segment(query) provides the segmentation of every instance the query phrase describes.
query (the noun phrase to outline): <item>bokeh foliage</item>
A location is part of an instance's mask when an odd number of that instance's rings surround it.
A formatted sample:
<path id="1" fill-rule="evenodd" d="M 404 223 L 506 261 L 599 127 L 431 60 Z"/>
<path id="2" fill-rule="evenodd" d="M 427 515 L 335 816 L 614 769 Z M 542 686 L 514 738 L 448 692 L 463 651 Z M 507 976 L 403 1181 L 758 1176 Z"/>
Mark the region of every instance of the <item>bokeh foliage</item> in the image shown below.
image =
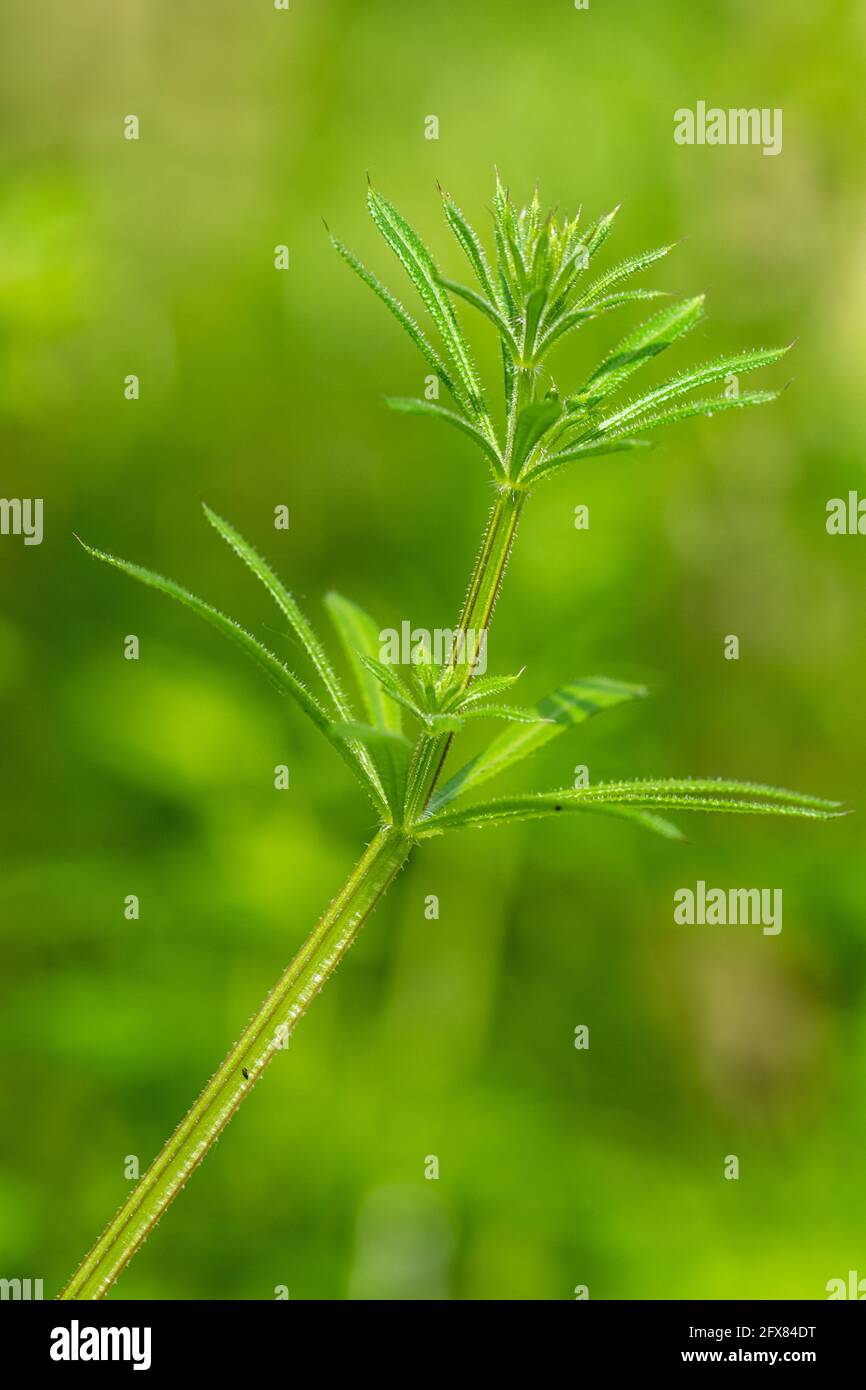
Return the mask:
<path id="1" fill-rule="evenodd" d="M 218 638 L 82 553 L 71 532 L 184 581 L 279 644 L 273 610 L 200 519 L 202 495 L 260 546 L 324 627 L 321 595 L 336 586 L 391 626 L 453 623 L 489 501 L 489 485 L 468 441 L 386 412 L 380 394 L 421 394 L 422 368 L 394 325 L 334 255 L 320 218 L 378 268 L 384 260 L 363 205 L 367 168 L 456 273 L 460 258 L 441 219 L 436 177 L 483 227 L 497 162 L 515 190 L 597 214 L 623 198 L 611 258 L 688 235 L 655 280 L 678 295 L 706 289 L 708 317 L 682 361 L 798 336 L 792 389 L 766 410 L 683 425 L 650 455 L 592 462 L 541 489 L 526 514 L 490 641 L 492 670 L 526 669 L 525 699 L 594 672 L 649 683 L 656 694 L 556 741 L 530 780 L 556 787 L 585 762 L 593 777 L 725 773 L 861 800 L 864 540 L 825 534 L 824 504 L 863 481 L 863 12 L 855 3 L 642 2 L 450 5 L 294 0 L 287 14 L 248 1 L 33 4 L 12 0 L 3 14 L 0 403 L 3 496 L 44 496 L 47 534 L 40 548 L 1 538 L 3 1084 L 0 1274 L 42 1277 L 54 1293 L 125 1192 L 124 1156 L 152 1157 L 338 884 L 370 832 L 370 810 L 336 758 Z M 857 815 L 828 825 L 702 819 L 684 847 L 591 819 L 457 836 L 422 848 L 295 1039 L 123 1280 L 123 1296 L 257 1298 L 286 1283 L 294 1297 L 568 1298 L 580 1282 L 596 1297 L 821 1297 L 827 1280 L 866 1265 L 861 1173 L 866 1125 L 864 842 Z M 673 926 L 672 891 L 696 882 L 784 888 L 784 932 Z M 784 153 L 674 146 L 673 111 L 696 102 L 783 108 Z M 566 350 L 579 371 L 623 330 L 603 322 Z M 492 336 L 470 324 L 484 369 L 497 369 Z M 125 894 L 141 895 L 141 922 L 123 921 Z M 140 635 L 141 661 L 122 660 L 124 634 Z M 722 660 L 724 634 L 740 635 L 741 661 Z M 126 373 L 141 374 L 141 401 L 122 399 Z M 128 112 L 142 118 L 138 144 L 120 138 Z M 291 791 L 273 791 L 277 762 L 290 763 Z M 723 1181 L 723 1156 L 736 1153 L 742 1179 Z M 288 534 L 271 526 L 278 503 L 292 509 Z M 290 246 L 290 271 L 273 270 L 275 244 Z M 590 531 L 574 531 L 575 504 L 590 506 Z M 578 1023 L 590 1025 L 590 1052 L 571 1046 Z M 426 1154 L 439 1155 L 440 1181 L 423 1180 Z M 428 893 L 441 898 L 440 921 L 423 918 Z M 426 115 L 439 116 L 439 141 L 424 140 Z"/>

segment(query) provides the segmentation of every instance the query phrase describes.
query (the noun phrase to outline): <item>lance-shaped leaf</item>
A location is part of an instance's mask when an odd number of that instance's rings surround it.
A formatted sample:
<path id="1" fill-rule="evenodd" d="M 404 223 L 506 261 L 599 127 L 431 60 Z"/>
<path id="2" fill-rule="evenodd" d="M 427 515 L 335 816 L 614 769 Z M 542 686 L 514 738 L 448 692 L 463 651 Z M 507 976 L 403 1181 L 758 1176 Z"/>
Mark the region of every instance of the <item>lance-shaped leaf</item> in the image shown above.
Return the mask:
<path id="1" fill-rule="evenodd" d="M 505 306 L 508 319 L 513 325 L 517 320 L 517 305 L 522 302 L 522 293 L 517 283 L 517 276 L 512 264 L 512 258 L 501 227 L 497 221 L 494 231 L 501 297 Z"/>
<path id="2" fill-rule="evenodd" d="M 464 416 L 442 407 L 435 403 L 418 398 L 402 397 L 385 397 L 385 403 L 390 409 L 404 414 L 428 416 L 442 421 L 459 430 L 481 448 L 491 466 L 496 477 L 500 480 L 504 480 L 505 474 L 500 454 L 483 432 Z"/>
<path id="3" fill-rule="evenodd" d="M 589 259 L 586 245 L 577 238 L 579 215 L 565 230 L 560 240 L 559 265 L 552 278 L 549 287 L 549 303 L 546 316 L 548 320 L 558 315 L 569 302 L 574 279 L 587 264 Z"/>
<path id="4" fill-rule="evenodd" d="M 482 676 L 475 679 L 469 689 L 460 699 L 458 708 L 462 710 L 474 704 L 500 694 L 513 686 L 521 677 L 523 670 L 514 674 L 499 676 Z"/>
<path id="5" fill-rule="evenodd" d="M 559 470 L 575 460 L 608 455 L 620 452 L 653 447 L 651 441 L 630 437 L 606 436 L 599 440 L 567 448 L 542 460 L 524 474 L 523 483 L 527 486 L 533 486 L 538 482 L 550 478 Z"/>
<path id="6" fill-rule="evenodd" d="M 707 397 L 689 402 L 663 411 L 642 416 L 638 424 L 641 430 L 654 429 L 666 424 L 678 422 L 699 415 L 710 418 L 723 411 L 742 409 L 773 402 L 781 392 L 762 390 L 731 397 Z M 612 443 L 617 439 L 617 432 L 613 431 L 605 437 Z"/>
<path id="7" fill-rule="evenodd" d="M 532 209 L 531 230 L 528 225 L 528 235 L 531 248 L 530 282 L 535 287 L 543 287 L 548 291 L 559 260 L 559 243 L 554 228 L 554 218 L 552 212 L 542 221 L 540 201 L 534 196 Z"/>
<path id="8" fill-rule="evenodd" d="M 532 451 L 544 436 L 561 417 L 563 408 L 561 402 L 556 399 L 548 399 L 527 405 L 519 412 L 515 427 L 509 471 L 511 477 L 518 477 L 521 469 Z"/>
<path id="9" fill-rule="evenodd" d="M 209 521 L 266 587 L 289 622 L 294 634 L 306 650 L 328 693 L 339 718 L 345 721 L 352 719 L 352 710 L 326 653 L 314 630 L 297 603 L 267 563 L 230 523 L 203 504 L 205 513 Z M 354 750 L 369 779 L 380 794 L 383 790 L 377 771 L 365 747 L 359 743 Z"/>
<path id="10" fill-rule="evenodd" d="M 721 779 L 648 779 L 636 781 L 622 781 L 576 789 L 570 788 L 498 799 L 476 805 L 439 811 L 420 822 L 416 828 L 418 838 L 468 826 L 479 828 L 569 812 L 608 811 L 618 810 L 625 813 L 674 809 L 715 813 L 770 815 L 816 819 L 828 819 L 841 814 L 838 803 L 821 798 L 762 785 Z M 649 827 L 669 834 L 670 828 L 662 821 L 663 828 L 649 823 Z"/>
<path id="11" fill-rule="evenodd" d="M 483 413 L 481 386 L 467 345 L 460 330 L 451 302 L 439 281 L 438 271 L 430 253 L 415 231 L 387 199 L 371 187 L 368 191 L 368 205 L 374 222 L 412 280 L 438 330 L 474 411 Z"/>
<path id="12" fill-rule="evenodd" d="M 542 718 L 536 709 L 498 704 L 481 703 L 477 705 L 460 705 L 459 710 L 459 716 L 461 720 L 488 718 L 497 718 L 507 722 L 528 725 L 535 725 L 539 723 L 547 724 L 555 721 Z"/>
<path id="13" fill-rule="evenodd" d="M 626 259 L 605 272 L 593 282 L 576 301 L 576 306 L 584 305 L 598 299 L 614 285 L 644 270 L 668 254 L 673 248 L 674 243 L 647 251 Z"/>
<path id="14" fill-rule="evenodd" d="M 603 297 L 589 305 L 567 310 L 551 321 L 549 326 L 543 333 L 535 355 L 536 362 L 542 361 L 554 344 L 563 336 L 575 328 L 600 316 L 604 313 L 631 303 L 645 301 L 663 297 L 665 292 L 651 289 L 637 289 L 617 292 Z"/>
<path id="15" fill-rule="evenodd" d="M 513 356 L 505 344 L 501 342 L 500 350 L 503 378 L 503 391 L 506 414 L 510 420 L 512 414 L 516 381 L 517 379 L 517 370 Z"/>
<path id="16" fill-rule="evenodd" d="M 643 396 L 628 403 L 613 414 L 598 422 L 593 434 L 601 434 L 620 430 L 627 425 L 632 429 L 642 428 L 644 417 L 650 416 L 656 408 L 680 397 L 697 388 L 721 379 L 730 374 L 739 375 L 779 361 L 789 351 L 788 347 L 756 350 L 716 359 L 693 370 L 677 376 Z"/>
<path id="17" fill-rule="evenodd" d="M 427 712 L 417 704 L 411 692 L 397 674 L 393 667 L 382 662 L 376 658 L 362 654 L 360 658 L 361 662 L 392 699 L 419 718 L 423 718 Z"/>
<path id="18" fill-rule="evenodd" d="M 505 317 L 490 301 L 470 288 L 440 275 L 439 282 L 448 292 L 462 299 L 480 312 L 492 322 L 514 357 L 520 356 L 520 347 Z"/>
<path id="19" fill-rule="evenodd" d="M 156 589 L 189 608 L 241 648 L 269 678 L 278 691 L 291 697 L 338 752 L 371 796 L 378 808 L 384 803 L 382 793 L 352 745 L 334 733 L 332 720 L 316 698 L 290 670 L 271 651 L 231 618 L 173 581 L 145 568 L 90 546 L 81 541 L 83 548 L 92 556 L 126 573 L 145 585 Z"/>
<path id="20" fill-rule="evenodd" d="M 703 803 L 693 809 L 727 809 L 723 803 L 716 807 L 716 802 L 742 801 L 757 809 L 778 805 L 783 808 L 773 814 L 794 814 L 798 809 L 816 814 L 823 819 L 844 814 L 840 802 L 812 794 L 741 779 L 687 777 L 679 779 L 632 779 L 612 781 L 586 790 L 606 800 L 622 796 L 623 800 L 649 803 L 648 798 L 658 801 L 669 797 L 674 799 L 694 797 Z"/>
<path id="21" fill-rule="evenodd" d="M 579 218 L 575 218 L 569 229 L 561 268 L 550 287 L 549 299 L 551 306 L 551 317 L 556 316 L 571 297 L 576 283 L 606 240 L 621 206 L 617 205 L 611 212 L 602 216 L 580 236 L 578 226 Z"/>
<path id="22" fill-rule="evenodd" d="M 343 720 L 350 719 L 352 712 L 335 672 L 317 635 L 296 601 L 267 563 L 236 529 L 205 504 L 202 504 L 207 519 L 264 585 L 289 623 L 293 632 L 306 651 L 333 702 L 336 711 Z"/>
<path id="23" fill-rule="evenodd" d="M 495 279 L 480 239 L 460 209 L 448 195 L 443 193 L 443 201 L 446 218 L 459 244 L 467 257 L 484 292 L 490 301 L 504 313 L 507 309 L 501 298 Z"/>
<path id="24" fill-rule="evenodd" d="M 401 817 L 405 798 L 412 747 L 405 737 L 382 729 L 354 722 L 336 723 L 332 726 L 335 737 L 343 740 L 351 747 L 359 743 L 366 749 L 374 764 L 383 786 L 388 807 L 393 818 L 397 820 Z"/>
<path id="25" fill-rule="evenodd" d="M 657 289 L 642 288 L 627 290 L 620 290 L 595 300 L 591 306 L 594 316 L 598 316 L 600 311 L 632 303 L 644 302 L 662 297 L 669 298 L 669 292 Z"/>
<path id="26" fill-rule="evenodd" d="M 344 245 L 332 234 L 331 241 L 337 251 L 363 281 L 383 302 L 401 325 L 455 400 L 459 403 L 468 406 L 465 395 L 458 386 L 448 368 L 420 327 L 399 301 L 375 275 Z"/>
<path id="27" fill-rule="evenodd" d="M 520 254 L 514 252 L 511 225 L 510 199 L 497 171 L 493 202 L 494 218 L 494 233 L 497 256 L 497 265 L 503 299 L 510 318 L 514 321 L 516 305 L 523 300 L 525 292 L 525 269 Z"/>
<path id="28" fill-rule="evenodd" d="M 672 841 L 681 841 L 685 838 L 677 825 L 654 811 L 645 810 L 629 805 L 596 802 L 584 805 L 567 804 L 557 793 L 537 793 L 518 798 L 501 798 L 472 807 L 460 807 L 448 812 L 442 812 L 417 823 L 413 833 L 419 841 L 465 828 L 484 829 L 516 821 L 544 818 L 566 810 L 628 821 Z M 548 797 L 558 798 L 549 802 Z"/>
<path id="29" fill-rule="evenodd" d="M 524 243 L 528 248 L 537 245 L 542 224 L 542 214 L 539 185 L 536 181 L 531 201 L 528 207 L 522 209 L 519 219 L 524 233 Z"/>
<path id="30" fill-rule="evenodd" d="M 652 811 L 637 809 L 630 806 L 621 806 L 613 804 L 605 805 L 598 804 L 592 808 L 594 812 L 629 821 L 662 837 L 674 841 L 682 841 L 685 837 L 676 824 Z"/>
<path id="31" fill-rule="evenodd" d="M 567 728 L 584 721 L 599 712 L 627 701 L 645 697 L 647 693 L 645 687 L 600 677 L 571 681 L 538 703 L 535 712 L 540 722 L 503 730 L 489 745 L 454 774 L 433 796 L 429 810 L 436 812 L 470 789 L 482 783 L 540 748 Z"/>
<path id="32" fill-rule="evenodd" d="M 524 483 L 529 486 L 552 476 L 561 468 L 573 461 L 628 450 L 654 447 L 654 441 L 632 437 L 627 431 L 636 428 L 646 431 L 700 415 L 710 418 L 719 413 L 731 410 L 740 410 L 769 403 L 776 399 L 781 392 L 764 390 L 745 393 L 734 397 L 706 397 L 643 416 L 636 422 L 628 422 L 622 428 L 622 433 L 616 430 L 607 431 L 593 438 L 591 434 L 585 442 L 567 446 L 561 450 L 544 457 L 524 475 Z"/>
<path id="33" fill-rule="evenodd" d="M 497 219 L 498 226 L 501 231 L 505 249 L 507 266 L 511 274 L 515 297 L 519 301 L 524 300 L 529 289 L 527 276 L 529 268 L 522 231 L 514 214 L 514 208 L 509 195 L 506 189 L 504 197 L 494 196 L 494 209 Z M 502 191 L 498 184 L 497 195 Z"/>
<path id="34" fill-rule="evenodd" d="M 596 255 L 609 236 L 615 220 L 618 215 L 622 205 L 618 204 L 609 212 L 602 215 L 590 228 L 583 239 L 590 260 Z"/>
<path id="35" fill-rule="evenodd" d="M 613 392 L 634 372 L 646 362 L 666 349 L 675 341 L 693 329 L 703 317 L 704 295 L 699 295 L 668 306 L 627 334 L 592 374 L 581 391 L 569 399 L 569 404 L 574 407 L 594 404 Z"/>
<path id="36" fill-rule="evenodd" d="M 379 629 L 373 619 L 358 605 L 332 590 L 325 598 L 324 602 L 354 674 L 368 718 L 375 727 L 393 734 L 401 734 L 402 723 L 399 706 L 386 694 L 380 682 L 364 664 L 362 657 L 376 658 L 379 648 Z"/>
<path id="37" fill-rule="evenodd" d="M 542 286 L 532 290 L 529 294 L 526 303 L 523 327 L 522 352 L 523 365 L 527 365 L 535 361 L 537 336 L 542 314 L 547 300 L 547 292 L 546 287 Z"/>
<path id="38" fill-rule="evenodd" d="M 446 708 L 446 702 L 440 702 L 439 683 L 443 673 L 441 668 L 431 660 L 424 660 L 416 646 L 413 654 L 414 658 L 405 669 L 403 677 L 406 687 L 410 690 L 418 708 L 424 711 L 432 711 Z"/>

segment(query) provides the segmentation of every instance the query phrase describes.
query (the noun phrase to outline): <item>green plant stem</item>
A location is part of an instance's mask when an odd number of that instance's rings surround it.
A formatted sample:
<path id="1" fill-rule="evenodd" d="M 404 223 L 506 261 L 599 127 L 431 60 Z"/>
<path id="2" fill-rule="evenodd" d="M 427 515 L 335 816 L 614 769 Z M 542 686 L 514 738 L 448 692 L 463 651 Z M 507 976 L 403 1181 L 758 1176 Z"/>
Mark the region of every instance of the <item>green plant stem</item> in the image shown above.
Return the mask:
<path id="1" fill-rule="evenodd" d="M 525 491 L 510 489 L 501 491 L 490 514 L 484 538 L 472 574 L 458 625 L 460 632 L 485 633 L 485 641 L 496 600 L 498 596 L 526 497 Z M 410 773 L 406 820 L 409 825 L 422 815 L 441 774 L 453 734 L 421 737 L 417 744 Z M 471 665 L 466 661 L 455 664 L 454 677 L 458 688 L 463 690 L 470 684 L 474 673 Z"/>
<path id="2" fill-rule="evenodd" d="M 379 831 L 358 862 L 343 887 L 186 1116 L 60 1294 L 60 1299 L 102 1299 L 226 1126 L 240 1104 L 287 1041 L 289 1035 L 341 961 L 363 925 L 407 859 L 413 843 L 390 826 Z"/>
<path id="3" fill-rule="evenodd" d="M 410 795 L 403 827 L 385 826 L 378 832 L 342 888 L 200 1096 L 60 1294 L 61 1300 L 103 1298 L 212 1146 L 238 1108 L 345 955 L 362 926 L 409 857 L 414 844 L 410 829 L 413 819 L 423 811 L 439 777 L 450 743 L 450 735 L 421 735 L 415 749 Z M 487 631 L 526 496 L 519 490 L 501 491 L 490 515 L 482 545 L 472 573 L 458 626 L 464 630 Z M 456 668 L 456 678 L 464 688 L 472 681 L 472 667 L 465 662 Z"/>

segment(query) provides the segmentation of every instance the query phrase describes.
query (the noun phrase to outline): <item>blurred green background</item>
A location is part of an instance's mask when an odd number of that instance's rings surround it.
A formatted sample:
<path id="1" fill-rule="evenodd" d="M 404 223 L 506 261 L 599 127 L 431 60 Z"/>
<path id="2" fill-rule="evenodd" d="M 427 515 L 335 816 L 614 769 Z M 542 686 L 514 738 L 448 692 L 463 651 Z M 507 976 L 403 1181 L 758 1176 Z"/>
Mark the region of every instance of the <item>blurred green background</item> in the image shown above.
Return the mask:
<path id="1" fill-rule="evenodd" d="M 865 539 L 825 534 L 826 500 L 865 487 L 862 420 L 864 270 L 863 99 L 866 15 L 861 4 L 717 0 L 450 4 L 324 0 L 113 3 L 9 0 L 1 23 L 0 414 L 3 495 L 45 498 L 45 543 L 0 537 L 2 754 L 2 1137 L 0 1275 L 42 1277 L 53 1296 L 126 1193 L 125 1156 L 150 1161 L 344 877 L 371 832 L 369 808 L 333 753 L 234 651 L 183 611 L 87 559 L 71 532 L 185 582 L 287 652 L 275 608 L 201 518 L 203 496 L 263 549 L 324 630 L 323 592 L 337 586 L 389 625 L 445 626 L 454 621 L 490 499 L 485 472 L 468 441 L 384 410 L 381 393 L 419 394 L 426 368 L 392 320 L 331 251 L 321 218 L 408 299 L 411 290 L 364 212 L 365 170 L 417 225 L 450 272 L 464 273 L 438 204 L 437 177 L 486 232 L 494 162 L 517 193 L 596 213 L 625 202 L 606 261 L 689 234 L 647 282 L 681 293 L 708 290 L 708 322 L 676 352 L 675 368 L 724 350 L 798 338 L 791 389 L 772 408 L 678 426 L 648 458 L 602 460 L 546 485 L 528 508 L 491 637 L 491 670 L 526 668 L 519 695 L 528 703 L 571 676 L 602 673 L 651 683 L 653 700 L 603 715 L 496 786 L 559 786 L 584 762 L 591 774 L 747 776 L 862 801 Z M 827 1280 L 866 1270 L 863 831 L 859 815 L 829 825 L 685 818 L 686 846 L 593 818 L 454 837 L 419 851 L 290 1046 L 118 1285 L 116 1296 L 154 1298 L 318 1298 L 570 1299 L 579 1283 L 595 1298 L 823 1297 Z M 671 894 L 701 877 L 710 885 L 782 887 L 784 932 L 674 926 Z M 697 102 L 784 109 L 784 151 L 675 146 L 672 112 Z M 626 329 L 622 316 L 575 336 L 554 367 L 567 387 Z M 496 373 L 484 322 L 470 324 L 482 363 Z M 273 766 L 290 765 L 291 791 L 273 790 Z M 725 634 L 740 636 L 740 662 L 722 659 Z M 122 659 L 125 634 L 140 636 L 141 660 Z M 575 504 L 590 505 L 590 531 L 574 531 Z M 140 375 L 141 400 L 123 399 L 126 374 Z M 141 921 L 123 919 L 128 893 L 140 895 Z M 137 144 L 121 137 L 129 113 L 142 122 Z M 723 1180 L 727 1154 L 740 1156 L 740 1181 Z M 272 528 L 279 503 L 291 508 L 289 533 Z M 290 246 L 289 272 L 272 268 L 278 243 Z M 590 1051 L 574 1050 L 576 1025 L 590 1026 Z M 427 894 L 440 895 L 440 920 L 424 920 Z"/>

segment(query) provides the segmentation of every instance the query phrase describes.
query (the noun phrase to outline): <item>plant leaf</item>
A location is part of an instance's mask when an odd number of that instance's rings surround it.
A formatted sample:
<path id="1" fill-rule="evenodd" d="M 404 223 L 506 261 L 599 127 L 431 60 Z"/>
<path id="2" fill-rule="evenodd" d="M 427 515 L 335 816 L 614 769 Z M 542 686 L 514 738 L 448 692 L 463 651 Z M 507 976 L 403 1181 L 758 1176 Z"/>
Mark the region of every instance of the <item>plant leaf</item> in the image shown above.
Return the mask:
<path id="1" fill-rule="evenodd" d="M 541 286 L 531 291 L 526 302 L 523 333 L 522 357 L 526 365 L 534 361 L 536 354 L 536 342 L 541 318 L 547 299 L 547 287 Z"/>
<path id="2" fill-rule="evenodd" d="M 491 321 L 515 357 L 519 356 L 520 348 L 509 324 L 497 308 L 487 299 L 470 288 L 439 275 L 439 282 L 446 290 L 467 302 Z"/>
<path id="3" fill-rule="evenodd" d="M 461 768 L 435 793 L 430 803 L 431 812 L 437 811 L 471 788 L 477 786 L 532 753 L 571 726 L 582 722 L 596 713 L 624 702 L 645 697 L 647 692 L 644 687 L 600 677 L 569 682 L 535 705 L 535 713 L 541 722 L 504 730 L 482 751 Z"/>
<path id="4" fill-rule="evenodd" d="M 497 256 L 497 262 L 503 298 L 510 318 L 515 321 L 517 303 L 522 300 L 525 290 L 525 268 L 518 252 L 515 256 L 512 247 L 513 238 L 510 227 L 510 200 L 497 171 L 493 202 L 494 218 L 494 233 Z"/>
<path id="5" fill-rule="evenodd" d="M 536 709 L 496 704 L 489 704 L 484 703 L 477 705 L 461 705 L 459 711 L 460 719 L 498 718 L 509 722 L 530 725 L 554 722 L 542 719 Z"/>
<path id="6" fill-rule="evenodd" d="M 814 812 L 822 819 L 844 814 L 840 802 L 815 795 L 747 780 L 737 779 L 688 777 L 679 779 L 630 779 L 602 784 L 595 788 L 586 788 L 587 792 L 598 793 L 602 800 L 615 799 L 621 791 L 631 802 L 648 798 L 691 797 L 704 800 L 708 803 L 690 808 L 703 810 L 726 809 L 724 805 L 716 806 L 715 801 L 729 798 L 745 800 L 754 805 L 782 806 L 775 814 L 793 814 L 797 808 Z"/>
<path id="7" fill-rule="evenodd" d="M 529 268 L 525 252 L 525 242 L 515 216 L 510 197 L 507 193 L 500 206 L 500 224 L 507 253 L 507 258 L 518 300 L 524 300 L 529 290 L 528 277 Z"/>
<path id="8" fill-rule="evenodd" d="M 465 695 L 461 698 L 458 708 L 462 710 L 481 700 L 500 694 L 514 685 L 523 674 L 522 670 L 514 674 L 499 676 L 482 676 L 474 680 Z"/>
<path id="9" fill-rule="evenodd" d="M 649 415 L 653 408 L 674 400 L 697 387 L 709 384 L 731 374 L 738 375 L 779 361 L 788 351 L 787 347 L 755 350 L 729 356 L 721 357 L 675 377 L 641 397 L 628 403 L 612 415 L 598 422 L 593 435 L 621 429 L 627 423 L 633 428 L 641 428 L 644 416 Z"/>
<path id="10" fill-rule="evenodd" d="M 500 297 L 493 274 L 480 239 L 460 209 L 448 195 L 443 193 L 443 201 L 446 218 L 457 240 L 467 257 L 482 288 L 490 301 L 504 313 L 505 306 Z"/>
<path id="11" fill-rule="evenodd" d="M 618 291 L 594 301 L 591 306 L 594 316 L 598 315 L 600 311 L 630 303 L 633 303 L 668 297 L 670 292 L 656 289 L 638 288 L 634 289 Z"/>
<path id="12" fill-rule="evenodd" d="M 576 301 L 576 307 L 580 307 L 597 299 L 612 286 L 633 275 L 639 273 L 668 254 L 673 248 L 674 244 L 669 244 L 638 254 L 619 263 L 596 279 Z"/>
<path id="13" fill-rule="evenodd" d="M 656 290 L 640 289 L 641 290 L 622 291 L 599 299 L 590 305 L 565 311 L 559 317 L 554 319 L 543 333 L 536 355 L 536 361 L 540 362 L 559 338 L 581 324 L 599 317 L 604 313 L 630 303 L 655 299 L 663 297 L 665 292 Z"/>
<path id="14" fill-rule="evenodd" d="M 365 654 L 360 654 L 361 662 L 393 700 L 407 709 L 418 718 L 424 718 L 426 712 L 418 706 L 413 697 L 411 692 L 399 677 L 393 667 Z"/>
<path id="15" fill-rule="evenodd" d="M 472 422 L 462 415 L 420 398 L 400 397 L 385 397 L 385 404 L 392 410 L 406 414 L 431 416 L 452 425 L 473 440 L 482 450 L 490 463 L 497 478 L 504 481 L 505 475 L 501 458 L 499 454 L 486 437 Z"/>
<path id="16" fill-rule="evenodd" d="M 632 807 L 597 802 L 584 805 L 567 804 L 563 799 L 540 803 L 540 797 L 555 797 L 556 793 L 536 793 L 523 798 L 501 798 L 473 807 L 457 808 L 417 822 L 414 833 L 421 840 L 465 828 L 483 829 L 511 822 L 542 818 L 565 811 L 607 816 L 628 821 L 672 841 L 682 841 L 684 837 L 676 824 L 653 812 Z"/>
<path id="17" fill-rule="evenodd" d="M 543 334 L 536 355 L 536 361 L 541 362 L 555 342 L 574 328 L 596 317 L 598 311 L 592 307 L 585 307 L 566 311 L 553 321 Z"/>
<path id="18" fill-rule="evenodd" d="M 576 282 L 589 265 L 607 238 L 619 210 L 619 205 L 610 212 L 602 216 L 588 228 L 583 236 L 579 235 L 579 216 L 575 218 L 569 227 L 561 266 L 550 288 L 551 316 L 558 314 L 562 306 L 568 302 Z"/>
<path id="19" fill-rule="evenodd" d="M 646 361 L 668 348 L 674 341 L 694 328 L 702 318 L 705 297 L 701 295 L 680 301 L 665 308 L 627 334 L 591 375 L 582 390 L 569 400 L 569 404 L 592 405 L 611 393 Z"/>
<path id="20" fill-rule="evenodd" d="M 189 608 L 238 645 L 265 673 L 280 692 L 291 697 L 340 754 L 373 799 L 378 809 L 384 802 L 382 790 L 375 783 L 354 748 L 333 733 L 333 725 L 326 712 L 315 697 L 291 671 L 267 648 L 231 618 L 173 581 L 154 572 L 81 542 L 83 548 L 92 556 L 126 573 L 145 585 L 156 589 Z"/>
<path id="21" fill-rule="evenodd" d="M 400 708 L 384 691 L 380 682 L 363 663 L 362 656 L 375 657 L 379 649 L 379 630 L 375 622 L 360 606 L 332 590 L 326 596 L 324 602 L 341 642 L 356 679 L 367 716 L 374 726 L 388 733 L 399 735 L 402 730 Z"/>
<path id="22" fill-rule="evenodd" d="M 386 286 L 344 245 L 335 236 L 331 235 L 332 244 L 347 263 L 384 303 L 404 329 L 455 400 L 464 405 L 468 404 L 463 393 L 455 382 L 451 373 L 420 327 Z"/>
<path id="23" fill-rule="evenodd" d="M 652 447 L 651 441 L 614 435 L 605 437 L 598 441 L 593 441 L 567 448 L 544 459 L 523 475 L 523 483 L 528 486 L 549 478 L 558 470 L 576 459 L 600 456 L 636 449 Z"/>
<path id="24" fill-rule="evenodd" d="M 379 728 L 353 722 L 341 722 L 332 725 L 335 736 L 352 746 L 358 743 L 364 746 L 372 759 L 383 786 L 388 807 L 396 821 L 401 817 L 405 798 L 412 747 L 408 740 L 401 735 Z"/>
<path id="25" fill-rule="evenodd" d="M 350 719 L 352 711 L 335 672 L 317 635 L 296 601 L 266 562 L 232 525 L 203 503 L 203 509 L 208 520 L 263 584 L 287 619 L 295 635 L 304 647 L 332 700 L 336 711 L 342 719 Z"/>
<path id="26" fill-rule="evenodd" d="M 640 418 L 638 426 L 641 430 L 652 429 L 699 415 L 711 417 L 721 412 L 734 409 L 742 409 L 771 402 L 778 398 L 780 392 L 776 391 L 763 390 L 751 392 L 735 397 L 707 397 L 689 402 L 658 413 L 651 413 Z M 607 435 L 607 439 L 617 439 L 617 433 Z"/>
<path id="27" fill-rule="evenodd" d="M 608 805 L 599 804 L 592 809 L 600 814 L 607 814 L 612 817 L 627 820 L 672 841 L 683 841 L 685 837 L 676 824 L 652 811 L 638 809 L 630 806 Z"/>
<path id="28" fill-rule="evenodd" d="M 611 211 L 603 215 L 591 226 L 586 235 L 582 240 L 587 250 L 590 260 L 598 251 L 607 239 L 611 231 L 615 220 L 621 208 L 621 204 L 617 204 Z"/>
<path id="29" fill-rule="evenodd" d="M 790 816 L 825 820 L 840 814 L 838 804 L 821 798 L 761 785 L 720 779 L 652 779 L 602 784 L 585 788 L 527 794 L 436 813 L 417 824 L 418 838 L 466 826 L 477 828 L 571 811 L 582 812 L 601 809 L 623 812 L 664 809 L 679 809 L 692 811 Z M 663 821 L 664 833 L 671 833 Z"/>
<path id="30" fill-rule="evenodd" d="M 473 413 L 483 414 L 482 391 L 468 346 L 464 339 L 448 296 L 439 283 L 439 274 L 430 252 L 410 225 L 387 199 L 371 187 L 368 191 L 368 205 L 374 222 L 412 280 L 422 300 L 436 325 L 470 402 Z"/>
<path id="31" fill-rule="evenodd" d="M 557 398 L 532 403 L 524 407 L 517 416 L 509 470 L 510 476 L 517 477 L 525 461 L 543 436 L 562 415 L 562 404 Z"/>

